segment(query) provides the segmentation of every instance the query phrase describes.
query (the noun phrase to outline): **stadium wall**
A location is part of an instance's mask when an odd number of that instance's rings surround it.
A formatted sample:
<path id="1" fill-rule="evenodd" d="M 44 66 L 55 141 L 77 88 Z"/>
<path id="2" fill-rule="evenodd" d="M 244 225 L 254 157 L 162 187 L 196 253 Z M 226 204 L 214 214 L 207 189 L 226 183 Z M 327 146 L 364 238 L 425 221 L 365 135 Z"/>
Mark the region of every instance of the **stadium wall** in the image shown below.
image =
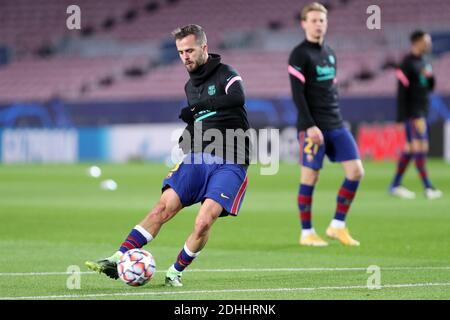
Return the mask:
<path id="1" fill-rule="evenodd" d="M 186 101 L 182 99 L 141 100 L 140 101 L 113 101 L 70 103 L 61 103 L 61 101 L 51 101 L 47 103 L 32 103 L 0 104 L 0 127 L 30 126 L 35 127 L 65 127 L 69 126 L 86 127 L 121 124 L 164 123 L 179 122 L 178 115 L 180 109 L 186 105 Z M 259 128 L 267 126 L 282 127 L 295 125 L 297 112 L 291 97 L 279 97 L 268 99 L 249 98 L 246 103 L 249 119 L 253 127 Z M 395 121 L 396 105 L 395 99 L 391 97 L 344 97 L 340 101 L 343 116 L 349 123 Z M 440 119 L 450 119 L 450 96 L 444 96 L 433 95 L 431 99 L 431 105 L 429 121 L 433 123 Z"/>
<path id="2" fill-rule="evenodd" d="M 171 123 L 164 124 L 133 124 L 71 129 L 6 129 L 0 130 L 0 158 L 2 163 L 64 163 L 87 162 L 108 162 L 123 163 L 131 161 L 152 161 L 174 163 L 179 159 L 180 153 L 177 143 L 183 129 L 183 125 Z M 398 124 L 390 122 L 354 125 L 348 124 L 353 132 L 358 144 L 362 159 L 379 161 L 384 160 L 393 160 L 397 158 L 403 147 L 405 139 L 403 128 Z M 280 129 L 279 136 L 279 157 L 282 162 L 297 162 L 299 151 L 296 127 L 288 126 Z M 445 154 L 446 159 L 450 162 L 450 122 L 446 122 L 445 129 L 443 123 L 438 123 L 430 133 L 430 155 L 434 157 L 441 157 Z"/>
<path id="3" fill-rule="evenodd" d="M 177 118 L 180 107 L 185 105 L 185 100 L 175 100 L 114 102 L 68 103 L 62 106 L 59 100 L 57 109 L 51 104 L 32 104 L 30 108 L 25 104 L 0 106 L 0 158 L 3 163 L 27 163 L 31 162 L 60 163 L 69 163 L 83 161 L 125 162 L 133 160 L 152 161 L 165 161 L 170 157 L 184 124 Z M 366 98 L 342 98 L 341 103 L 343 115 L 355 136 L 363 158 L 377 160 L 395 159 L 404 144 L 404 134 L 401 126 L 395 123 L 395 99 L 386 97 Z M 274 99 L 247 99 L 247 109 L 252 127 L 256 129 L 269 127 L 280 128 L 280 160 L 285 161 L 297 161 L 298 147 L 295 125 L 296 119 L 296 110 L 291 99 L 286 97 Z M 429 119 L 430 125 L 430 156 L 450 158 L 449 131 L 448 124 L 444 126 L 444 119 L 450 120 L 450 111 L 446 105 L 450 105 L 450 97 L 433 96 Z"/>
<path id="4" fill-rule="evenodd" d="M 134 160 L 145 161 L 165 161 L 169 159 L 180 134 L 183 129 L 182 125 L 170 123 L 169 124 L 125 125 L 118 125 L 112 126 L 57 129 L 38 128 L 16 129 L 6 129 L 0 130 L 0 155 L 2 163 L 73 163 L 82 161 L 125 162 Z"/>

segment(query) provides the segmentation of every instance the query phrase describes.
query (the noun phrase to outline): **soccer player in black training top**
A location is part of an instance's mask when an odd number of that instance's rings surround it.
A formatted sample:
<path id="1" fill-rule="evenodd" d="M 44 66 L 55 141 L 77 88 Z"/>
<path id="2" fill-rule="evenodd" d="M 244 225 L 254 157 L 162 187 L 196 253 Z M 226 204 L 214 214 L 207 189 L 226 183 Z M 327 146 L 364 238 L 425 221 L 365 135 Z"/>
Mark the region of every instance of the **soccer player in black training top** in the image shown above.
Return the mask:
<path id="1" fill-rule="evenodd" d="M 415 198 L 415 193 L 402 186 L 401 181 L 403 175 L 410 161 L 414 159 L 416 167 L 423 183 L 426 198 L 431 199 L 436 199 L 442 197 L 442 192 L 434 188 L 429 179 L 425 165 L 428 148 L 428 131 L 426 118 L 428 114 L 429 102 L 429 94 L 434 88 L 435 80 L 432 71 L 431 64 L 425 59 L 425 55 L 430 51 L 432 44 L 430 35 L 421 30 L 417 30 L 412 33 L 410 37 L 411 45 L 410 53 L 404 58 L 400 66 L 396 71 L 396 75 L 398 79 L 397 110 L 397 121 L 404 123 L 406 136 L 406 144 L 398 162 L 396 173 L 388 191 L 394 196 L 407 199 L 411 199 Z"/>
<path id="2" fill-rule="evenodd" d="M 336 80 L 337 61 L 333 50 L 323 41 L 327 28 L 327 9 L 322 5 L 315 2 L 303 8 L 301 15 L 301 25 L 305 32 L 306 39 L 292 50 L 289 60 L 288 71 L 290 75 L 290 79 L 293 98 L 298 110 L 298 116 L 297 127 L 299 132 L 300 148 L 301 180 L 298 195 L 298 203 L 301 227 L 300 245 L 311 246 L 324 246 L 329 245 L 314 230 L 311 219 L 311 210 L 314 187 L 318 178 L 326 154 L 331 161 L 341 163 L 345 174 L 345 178 L 338 192 L 336 209 L 334 217 L 326 231 L 327 237 L 339 240 L 343 245 L 358 246 L 359 242 L 351 237 L 345 223 L 347 214 L 364 172 L 355 141 L 349 130 L 344 127 L 339 107 Z"/>
<path id="3" fill-rule="evenodd" d="M 186 154 L 183 161 L 172 169 L 162 183 L 162 193 L 159 201 L 143 220 L 131 232 L 115 253 L 111 257 L 95 262 L 89 261 L 85 264 L 91 269 L 117 279 L 116 265 L 122 255 L 128 250 L 143 247 L 157 236 L 163 224 L 170 220 L 183 208 L 196 203 L 202 203 L 193 228 L 178 256 L 166 273 L 166 286 L 182 286 L 181 276 L 183 271 L 200 253 L 207 241 L 213 224 L 219 216 L 237 215 L 245 195 L 247 183 L 247 169 L 249 162 L 248 122 L 244 104 L 245 100 L 241 77 L 234 68 L 222 63 L 220 55 L 208 53 L 206 34 L 199 25 L 189 25 L 176 29 L 173 33 L 180 58 L 189 74 L 190 79 L 184 86 L 189 105 L 182 109 L 180 117 L 187 125 L 179 144 Z"/>

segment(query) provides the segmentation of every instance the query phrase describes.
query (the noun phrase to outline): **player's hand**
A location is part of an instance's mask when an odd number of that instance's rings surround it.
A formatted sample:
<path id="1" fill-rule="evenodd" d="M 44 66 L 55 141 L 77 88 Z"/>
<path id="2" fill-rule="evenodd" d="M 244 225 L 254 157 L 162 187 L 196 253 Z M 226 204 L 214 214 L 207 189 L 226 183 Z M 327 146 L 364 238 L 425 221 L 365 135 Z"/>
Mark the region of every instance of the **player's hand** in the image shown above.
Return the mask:
<path id="1" fill-rule="evenodd" d="M 195 107 L 196 106 L 188 106 L 184 108 L 180 111 L 179 118 L 188 124 L 192 124 L 194 121 L 194 116 L 197 111 Z"/>
<path id="2" fill-rule="evenodd" d="M 214 109 L 200 105 L 195 105 L 197 106 L 188 106 L 182 109 L 180 114 L 179 117 L 181 119 L 188 124 L 190 124 L 194 123 L 196 119 L 204 114 L 204 113 L 209 112 Z"/>
<path id="3" fill-rule="evenodd" d="M 423 68 L 421 72 L 422 72 L 422 73 L 426 78 L 430 78 L 434 76 L 433 75 L 432 71 L 427 68 Z"/>
<path id="4" fill-rule="evenodd" d="M 319 145 L 323 144 L 324 143 L 324 139 L 323 135 L 321 131 L 317 126 L 313 126 L 313 127 L 308 128 L 306 132 L 308 137 L 310 138 L 312 143 Z"/>

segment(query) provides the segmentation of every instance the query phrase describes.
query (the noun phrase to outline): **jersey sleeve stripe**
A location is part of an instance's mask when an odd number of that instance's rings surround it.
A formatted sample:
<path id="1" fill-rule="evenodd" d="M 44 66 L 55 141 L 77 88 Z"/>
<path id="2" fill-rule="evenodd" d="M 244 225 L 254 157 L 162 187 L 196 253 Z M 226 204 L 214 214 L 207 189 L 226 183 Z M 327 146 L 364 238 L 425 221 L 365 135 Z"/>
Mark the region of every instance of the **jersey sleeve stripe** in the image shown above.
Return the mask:
<path id="1" fill-rule="evenodd" d="M 229 87 L 235 82 L 240 80 L 241 82 L 242 80 L 243 79 L 239 76 L 236 76 L 232 78 L 228 83 L 225 88 L 225 93 L 227 94 Z"/>
<path id="2" fill-rule="evenodd" d="M 404 87 L 409 87 L 410 82 L 409 81 L 408 79 L 401 69 L 397 68 L 395 73 L 397 78 L 401 82 Z"/>
<path id="3" fill-rule="evenodd" d="M 304 84 L 305 82 L 305 78 L 303 74 L 290 65 L 289 64 L 288 69 L 289 74 L 290 74 L 297 78 Z"/>

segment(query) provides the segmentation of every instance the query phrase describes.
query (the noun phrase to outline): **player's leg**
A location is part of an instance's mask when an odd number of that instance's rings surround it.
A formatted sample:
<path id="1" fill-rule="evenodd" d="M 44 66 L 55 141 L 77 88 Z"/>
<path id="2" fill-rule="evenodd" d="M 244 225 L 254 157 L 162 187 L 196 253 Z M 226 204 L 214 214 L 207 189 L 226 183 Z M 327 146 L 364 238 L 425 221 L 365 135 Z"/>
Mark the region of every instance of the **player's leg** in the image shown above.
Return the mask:
<path id="1" fill-rule="evenodd" d="M 88 268 L 97 272 L 106 274 L 108 276 L 114 279 L 118 279 L 117 266 L 121 256 L 127 251 L 136 248 L 141 248 L 148 243 L 151 242 L 158 233 L 162 225 L 176 215 L 181 210 L 182 206 L 180 199 L 176 192 L 171 188 L 167 188 L 162 194 L 159 201 L 147 215 L 142 222 L 134 227 L 121 245 L 116 253 L 109 257 L 96 262 L 88 261 L 85 263 Z"/>
<path id="2" fill-rule="evenodd" d="M 97 262 L 91 262 L 89 261 L 85 264 L 91 269 L 99 272 L 104 273 L 113 278 L 117 278 L 117 274 L 116 265 L 123 253 L 130 249 L 139 248 L 151 241 L 158 233 L 162 225 L 174 216 L 184 207 L 200 201 L 199 194 L 202 194 L 202 189 L 205 182 L 206 175 L 202 166 L 193 164 L 195 155 L 189 154 L 182 163 L 178 164 L 171 170 L 162 183 L 162 194 L 159 201 L 155 206 L 147 215 L 142 222 L 133 229 L 119 248 L 117 252 L 110 257 Z"/>
<path id="3" fill-rule="evenodd" d="M 127 251 L 136 248 L 140 248 L 150 242 L 156 237 L 160 230 L 161 226 L 172 218 L 183 208 L 178 194 L 171 188 L 167 188 L 162 194 L 160 200 L 141 222 L 132 230 L 119 249 L 119 252 L 123 254 Z"/>
<path id="4" fill-rule="evenodd" d="M 423 184 L 425 192 L 425 196 L 429 199 L 436 199 L 442 197 L 442 191 L 435 189 L 430 180 L 428 174 L 426 167 L 426 160 L 429 148 L 428 139 L 428 133 L 426 121 L 424 118 L 412 119 L 414 131 L 413 139 L 411 145 L 412 150 L 414 155 L 415 165 Z"/>
<path id="5" fill-rule="evenodd" d="M 394 176 L 394 178 L 391 184 L 391 189 L 394 188 L 401 186 L 401 181 L 406 170 L 409 164 L 412 157 L 410 149 L 410 145 L 407 143 L 404 148 L 404 149 L 399 158 L 397 163 L 396 172 Z"/>
<path id="6" fill-rule="evenodd" d="M 394 196 L 405 199 L 414 199 L 417 195 L 403 186 L 402 187 L 401 181 L 406 170 L 409 164 L 413 157 L 412 156 L 411 147 L 409 143 L 406 143 L 404 150 L 400 156 L 397 163 L 396 172 L 394 176 L 393 180 L 389 188 L 389 193 Z"/>
<path id="7" fill-rule="evenodd" d="M 312 224 L 312 204 L 314 189 L 319 177 L 319 172 L 322 167 L 323 160 L 325 153 L 325 145 L 318 146 L 313 144 L 304 132 L 299 133 L 300 151 L 300 157 L 301 171 L 300 184 L 298 192 L 297 201 L 299 212 L 299 217 L 301 228 L 301 233 L 299 243 L 304 246 L 328 246 L 327 242 L 320 238 L 315 231 Z"/>
<path id="8" fill-rule="evenodd" d="M 326 151 L 331 161 L 340 162 L 344 171 L 345 178 L 338 192 L 336 200 L 336 209 L 335 214 L 326 232 L 328 237 L 339 240 L 343 245 L 352 245 L 356 246 L 360 243 L 351 237 L 345 222 L 351 205 L 358 189 L 360 181 L 364 175 L 364 169 L 361 161 L 359 155 L 355 141 L 349 130 L 345 129 L 336 129 L 329 132 L 329 142 L 330 148 Z"/>
<path id="9" fill-rule="evenodd" d="M 152 235 L 152 239 L 154 237 L 159 233 L 161 226 L 172 218 L 181 210 L 183 206 L 180 199 L 178 195 L 172 188 L 167 188 L 163 193 L 160 200 L 156 205 L 142 221 L 139 225 Z"/>
<path id="10" fill-rule="evenodd" d="M 175 262 L 169 269 L 166 275 L 166 284 L 170 286 L 181 286 L 181 276 L 182 272 L 193 260 L 198 255 L 205 245 L 208 239 L 212 225 L 219 216 L 226 216 L 230 215 L 237 216 L 244 199 L 248 182 L 247 173 L 245 167 L 235 164 L 223 164 L 219 165 L 209 165 L 204 168 L 208 173 L 205 192 L 202 196 L 203 203 L 196 219 L 193 231 L 187 240 L 184 247 L 179 254 Z"/>
<path id="11" fill-rule="evenodd" d="M 358 246 L 360 243 L 351 237 L 345 222 L 351 205 L 358 189 L 360 181 L 364 175 L 364 171 L 361 160 L 355 160 L 345 161 L 341 163 L 345 173 L 345 178 L 338 192 L 337 199 L 336 209 L 334 217 L 329 226 L 326 232 L 328 237 L 339 240 L 344 245 Z"/>
<path id="12" fill-rule="evenodd" d="M 174 286 L 178 287 L 182 286 L 181 277 L 185 268 L 191 264 L 194 259 L 198 256 L 208 240 L 211 229 L 214 223 L 223 211 L 223 207 L 218 203 L 211 199 L 206 199 L 202 205 L 196 219 L 192 233 L 189 236 L 183 248 L 180 252 L 175 263 L 171 266 L 167 272 L 165 281 L 167 286 Z"/>
<path id="13" fill-rule="evenodd" d="M 303 246 L 328 246 L 327 242 L 319 237 L 313 227 L 312 222 L 312 202 L 314 189 L 319 177 L 319 170 L 315 170 L 305 166 L 301 166 L 301 172 L 300 183 L 297 201 L 299 212 L 299 216 L 301 228 L 301 233 L 299 243 Z"/>
<path id="14" fill-rule="evenodd" d="M 411 121 L 409 120 L 404 123 L 405 136 L 406 140 L 403 152 L 401 154 L 398 160 L 396 172 L 389 188 L 389 193 L 394 196 L 404 199 L 414 199 L 417 195 L 403 186 L 402 187 L 401 181 L 406 170 L 411 160 L 413 160 L 413 155 L 411 146 L 413 130 Z"/>

